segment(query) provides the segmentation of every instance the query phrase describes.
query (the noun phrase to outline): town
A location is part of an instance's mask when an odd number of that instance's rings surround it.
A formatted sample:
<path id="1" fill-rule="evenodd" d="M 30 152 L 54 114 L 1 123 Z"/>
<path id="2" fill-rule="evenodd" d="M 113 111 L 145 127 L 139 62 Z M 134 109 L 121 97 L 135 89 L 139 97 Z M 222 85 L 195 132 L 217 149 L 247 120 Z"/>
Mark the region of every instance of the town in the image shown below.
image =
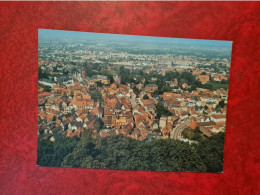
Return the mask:
<path id="1" fill-rule="evenodd" d="M 91 130 L 94 135 L 98 135 L 103 138 L 120 134 L 141 141 L 148 141 L 154 139 L 173 139 L 191 143 L 196 143 L 220 132 L 225 132 L 228 92 L 230 61 L 228 57 L 216 56 L 186 55 L 182 53 L 171 54 L 166 52 L 150 51 L 139 49 L 121 51 L 102 45 L 94 45 L 86 46 L 81 43 L 69 44 L 51 43 L 39 44 L 39 76 L 38 99 L 38 137 L 43 140 L 48 139 L 53 142 L 61 137 L 80 137 L 84 131 Z"/>

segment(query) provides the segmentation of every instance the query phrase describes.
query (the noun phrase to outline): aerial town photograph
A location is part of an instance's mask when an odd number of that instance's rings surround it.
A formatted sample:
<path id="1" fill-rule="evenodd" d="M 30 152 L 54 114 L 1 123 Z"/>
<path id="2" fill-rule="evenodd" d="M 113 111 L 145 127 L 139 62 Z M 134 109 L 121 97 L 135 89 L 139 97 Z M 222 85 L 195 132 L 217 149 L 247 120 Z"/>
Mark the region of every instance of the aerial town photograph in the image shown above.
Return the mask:
<path id="1" fill-rule="evenodd" d="M 96 33 L 38 29 L 38 135 L 37 166 L 134 170 L 158 171 L 207 172 L 221 173 L 223 169 L 224 143 L 228 100 L 228 89 L 231 59 L 232 41 L 192 39 Z"/>

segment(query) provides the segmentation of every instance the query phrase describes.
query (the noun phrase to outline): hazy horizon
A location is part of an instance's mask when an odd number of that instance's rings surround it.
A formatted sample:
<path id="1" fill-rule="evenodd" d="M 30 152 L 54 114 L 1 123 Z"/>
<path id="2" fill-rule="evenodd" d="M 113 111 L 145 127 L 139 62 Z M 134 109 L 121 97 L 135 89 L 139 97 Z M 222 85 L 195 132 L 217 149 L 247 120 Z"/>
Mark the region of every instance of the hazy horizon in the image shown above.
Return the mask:
<path id="1" fill-rule="evenodd" d="M 70 42 L 79 43 L 77 42 L 83 43 L 92 42 L 96 44 L 105 44 L 109 43 L 118 44 L 127 44 L 134 45 L 132 44 L 141 45 L 139 44 L 148 45 L 152 45 L 160 47 L 160 46 L 175 47 L 181 46 L 196 47 L 204 47 L 206 48 L 230 50 L 231 52 L 232 46 L 232 41 L 209 40 L 201 39 L 192 39 L 180 38 L 160 37 L 150 36 L 130 35 L 116 34 L 98 33 L 88 32 L 70 31 L 58 30 L 42 29 L 38 29 L 39 43 L 58 41 L 61 42 Z"/>

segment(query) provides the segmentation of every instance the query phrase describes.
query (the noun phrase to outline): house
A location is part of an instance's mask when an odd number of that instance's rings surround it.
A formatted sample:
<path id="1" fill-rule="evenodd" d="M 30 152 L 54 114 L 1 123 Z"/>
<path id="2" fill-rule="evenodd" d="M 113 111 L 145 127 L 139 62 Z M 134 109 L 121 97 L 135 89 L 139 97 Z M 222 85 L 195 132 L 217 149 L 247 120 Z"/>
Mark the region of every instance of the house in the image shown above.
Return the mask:
<path id="1" fill-rule="evenodd" d="M 196 118 L 195 117 L 191 117 L 190 120 L 190 122 L 189 127 L 193 130 L 197 127 Z"/>
<path id="2" fill-rule="evenodd" d="M 151 92 L 155 92 L 153 91 L 158 90 L 158 86 L 155 84 L 149 84 L 147 85 L 146 85 L 144 89 L 146 90 L 144 91 Z"/>
<path id="3" fill-rule="evenodd" d="M 189 86 L 187 83 L 183 83 L 182 86 L 185 90 L 186 89 L 190 87 Z"/>
<path id="4" fill-rule="evenodd" d="M 170 87 L 178 87 L 178 82 L 176 77 L 174 80 L 170 82 Z"/>
<path id="5" fill-rule="evenodd" d="M 205 127 L 201 126 L 200 129 L 200 130 L 205 136 L 210 137 L 212 136 L 212 134 L 210 130 Z"/>
<path id="6" fill-rule="evenodd" d="M 74 120 L 68 124 L 68 130 L 75 130 L 81 127 L 83 127 L 83 123 L 81 122 L 79 122 L 75 120 Z"/>
<path id="7" fill-rule="evenodd" d="M 166 116 L 162 116 L 160 117 L 159 126 L 161 129 L 165 127 L 166 126 L 167 118 Z"/>
<path id="8" fill-rule="evenodd" d="M 197 126 L 200 127 L 213 127 L 216 123 L 212 121 L 210 122 L 197 122 Z"/>
<path id="9" fill-rule="evenodd" d="M 174 93 L 170 92 L 164 92 L 163 97 L 164 102 L 165 101 L 173 99 L 175 99 L 175 97 Z"/>
<path id="10" fill-rule="evenodd" d="M 102 119 L 102 120 L 104 124 L 105 127 L 107 128 L 111 128 L 112 126 L 112 116 L 108 116 Z"/>
<path id="11" fill-rule="evenodd" d="M 93 77 L 92 75 L 92 80 L 91 81 L 95 83 L 97 82 L 101 82 L 103 84 L 110 84 L 110 80 L 106 77 L 108 76 L 98 75 L 94 75 Z"/>
<path id="12" fill-rule="evenodd" d="M 159 129 L 158 120 L 154 120 L 152 126 L 153 131 L 154 130 Z"/>
<path id="13" fill-rule="evenodd" d="M 209 75 L 199 75 L 198 78 L 201 83 L 204 84 L 208 82 L 209 82 Z"/>
<path id="14" fill-rule="evenodd" d="M 89 99 L 87 100 L 86 101 L 86 109 L 88 109 L 92 110 L 94 107 L 94 103 L 95 103 L 93 99 Z"/>
<path id="15" fill-rule="evenodd" d="M 222 132 L 222 130 L 221 126 L 217 125 L 214 125 L 211 131 L 214 133 L 219 133 L 221 130 Z"/>
<path id="16" fill-rule="evenodd" d="M 215 114 L 211 115 L 212 122 L 213 121 L 218 125 L 225 125 L 226 119 L 226 115 L 224 114 L 220 114 L 216 115 L 218 114 Z"/>
<path id="17" fill-rule="evenodd" d="M 152 99 L 142 99 L 140 102 L 140 104 L 144 107 L 150 112 L 155 113 L 155 101 Z"/>
<path id="18" fill-rule="evenodd" d="M 110 136 L 109 132 L 107 131 L 109 130 L 101 130 L 100 133 L 101 138 L 104 138 Z"/>
<path id="19" fill-rule="evenodd" d="M 202 71 L 193 71 L 192 74 L 193 76 L 202 74 Z"/>
<path id="20" fill-rule="evenodd" d="M 213 121 L 216 122 L 225 122 L 226 120 L 226 115 L 222 114 L 217 115 L 215 114 L 214 114 L 211 116 Z"/>
<path id="21" fill-rule="evenodd" d="M 39 79 L 38 83 L 39 81 L 39 85 L 40 84 L 52 87 L 58 83 L 55 82 L 44 78 L 40 78 L 42 79 Z"/>
<path id="22" fill-rule="evenodd" d="M 227 77 L 224 76 L 219 74 L 216 74 L 214 77 L 214 81 L 219 81 L 219 82 L 223 80 L 227 80 Z"/>
<path id="23" fill-rule="evenodd" d="M 168 120 L 165 126 L 165 128 L 164 126 L 161 130 L 163 137 L 161 138 L 169 138 L 170 134 L 170 132 L 172 128 L 173 127 L 171 122 L 169 121 Z"/>
<path id="24" fill-rule="evenodd" d="M 101 107 L 97 107 L 93 109 L 90 113 L 91 114 L 97 116 L 98 118 L 102 118 L 103 117 L 104 109 Z"/>

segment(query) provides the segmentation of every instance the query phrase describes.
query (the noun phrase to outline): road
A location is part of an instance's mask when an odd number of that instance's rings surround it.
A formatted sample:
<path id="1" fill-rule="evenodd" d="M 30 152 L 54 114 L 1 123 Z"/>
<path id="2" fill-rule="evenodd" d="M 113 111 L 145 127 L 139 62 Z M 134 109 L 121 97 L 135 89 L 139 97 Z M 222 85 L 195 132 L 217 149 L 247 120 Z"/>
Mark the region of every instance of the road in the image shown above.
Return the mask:
<path id="1" fill-rule="evenodd" d="M 179 125 L 177 125 L 173 130 L 172 128 L 171 134 L 171 138 L 175 139 L 176 141 L 179 137 L 180 138 L 181 133 L 188 125 L 189 127 L 190 121 L 187 121 Z"/>

